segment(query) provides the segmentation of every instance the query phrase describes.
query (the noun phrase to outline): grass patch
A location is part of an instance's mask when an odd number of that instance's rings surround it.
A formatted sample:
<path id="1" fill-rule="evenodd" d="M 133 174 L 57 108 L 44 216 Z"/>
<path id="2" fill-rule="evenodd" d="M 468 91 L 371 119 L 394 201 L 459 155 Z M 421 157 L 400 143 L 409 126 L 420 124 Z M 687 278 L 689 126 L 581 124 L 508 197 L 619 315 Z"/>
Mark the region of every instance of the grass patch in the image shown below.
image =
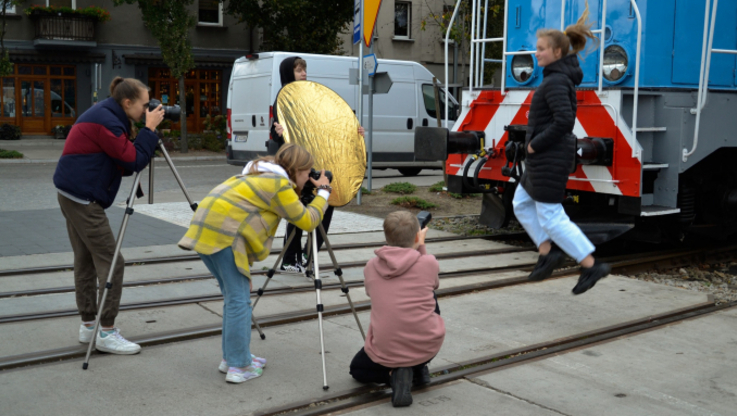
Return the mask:
<path id="1" fill-rule="evenodd" d="M 406 182 L 397 182 L 395 183 L 391 183 L 385 186 L 384 186 L 383 190 L 386 192 L 396 193 L 403 194 L 409 194 L 414 193 L 417 188 L 416 186 L 410 183 Z"/>
<path id="2" fill-rule="evenodd" d="M 430 192 L 442 192 L 445 185 L 444 181 L 440 181 L 430 186 L 428 190 Z"/>
<path id="3" fill-rule="evenodd" d="M 23 154 L 19 152 L 13 150 L 7 151 L 9 150 L 0 149 L 0 158 L 5 159 L 18 159 L 23 158 Z"/>
<path id="4" fill-rule="evenodd" d="M 465 194 L 453 193 L 449 192 L 448 195 L 453 198 L 456 199 L 471 198 L 476 197 L 482 195 L 480 194 Z"/>
<path id="5" fill-rule="evenodd" d="M 408 208 L 413 208 L 428 209 L 437 207 L 437 205 L 429 202 L 417 197 L 408 197 L 406 196 L 397 198 L 391 201 L 391 204 L 400 206 Z"/>
<path id="6" fill-rule="evenodd" d="M 360 192 L 364 195 L 370 195 L 373 193 L 366 188 L 362 186 L 360 190 Z"/>

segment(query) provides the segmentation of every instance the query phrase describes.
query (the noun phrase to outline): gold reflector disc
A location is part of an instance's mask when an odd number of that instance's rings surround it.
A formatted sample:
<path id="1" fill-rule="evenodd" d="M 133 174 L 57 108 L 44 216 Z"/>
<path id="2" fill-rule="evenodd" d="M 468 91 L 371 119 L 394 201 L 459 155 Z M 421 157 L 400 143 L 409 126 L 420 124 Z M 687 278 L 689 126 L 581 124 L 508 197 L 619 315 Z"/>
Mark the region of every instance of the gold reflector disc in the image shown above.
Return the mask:
<path id="1" fill-rule="evenodd" d="M 300 145 L 312 154 L 315 159 L 314 169 L 318 170 L 325 169 L 333 172 L 332 191 L 329 201 L 330 206 L 342 206 L 348 204 L 356 195 L 362 184 L 366 168 L 366 151 L 364 139 L 358 133 L 358 121 L 349 105 L 336 93 L 323 85 L 308 81 L 295 81 L 283 87 L 277 98 L 277 109 L 279 122 L 286 128 L 283 134 L 285 142 Z"/>

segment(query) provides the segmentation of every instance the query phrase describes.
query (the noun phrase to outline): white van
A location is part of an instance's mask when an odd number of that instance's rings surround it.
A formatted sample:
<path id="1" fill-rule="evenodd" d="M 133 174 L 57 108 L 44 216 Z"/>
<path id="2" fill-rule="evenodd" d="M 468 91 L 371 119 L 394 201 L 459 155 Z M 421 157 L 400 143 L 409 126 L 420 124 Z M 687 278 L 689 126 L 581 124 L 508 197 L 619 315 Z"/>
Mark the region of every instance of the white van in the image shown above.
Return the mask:
<path id="1" fill-rule="evenodd" d="M 281 87 L 279 65 L 287 57 L 298 55 L 307 62 L 307 80 L 325 85 L 340 95 L 351 107 L 355 113 L 359 97 L 358 86 L 349 84 L 349 69 L 358 67 L 357 57 L 278 52 L 266 52 L 236 59 L 230 80 L 227 104 L 229 138 L 227 148 L 227 160 L 230 164 L 241 165 L 265 153 L 271 124 L 272 106 Z M 388 72 L 393 82 L 388 94 L 374 94 L 373 145 L 373 168 L 397 168 L 404 175 L 410 176 L 418 174 L 422 168 L 442 169 L 442 162 L 414 162 L 414 127 L 419 126 L 436 126 L 435 98 L 432 83 L 433 74 L 417 62 L 378 59 L 378 72 Z M 456 120 L 458 106 L 457 101 L 450 96 L 450 120 Z M 363 96 L 364 128 L 368 126 L 368 96 Z M 445 99 L 444 91 L 440 90 L 441 107 Z"/>

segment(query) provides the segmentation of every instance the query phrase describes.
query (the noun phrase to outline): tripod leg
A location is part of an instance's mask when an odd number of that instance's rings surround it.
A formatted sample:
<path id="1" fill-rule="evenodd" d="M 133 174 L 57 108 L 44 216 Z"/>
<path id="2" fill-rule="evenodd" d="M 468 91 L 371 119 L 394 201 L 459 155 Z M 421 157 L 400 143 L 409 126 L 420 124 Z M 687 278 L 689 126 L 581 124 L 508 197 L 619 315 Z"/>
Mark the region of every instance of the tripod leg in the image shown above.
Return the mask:
<path id="1" fill-rule="evenodd" d="M 333 263 L 334 271 L 335 275 L 339 278 L 341 285 L 341 291 L 345 294 L 350 307 L 358 326 L 364 340 L 366 339 L 365 333 L 356 311 L 353 303 L 350 296 L 349 291 L 342 276 L 342 270 L 339 265 L 336 259 L 327 235 L 321 223 L 318 227 L 322 235 L 332 262 Z"/>
<path id="2" fill-rule="evenodd" d="M 313 233 L 308 233 L 307 250 L 307 267 L 305 271 L 305 274 L 308 279 L 312 279 L 315 272 L 313 265 L 314 264 L 313 259 L 313 244 L 312 246 Z"/>
<path id="3" fill-rule="evenodd" d="M 101 314 L 104 308 L 108 291 L 112 286 L 111 281 L 122 246 L 122 244 L 129 218 L 134 212 L 133 208 L 136 192 L 140 179 L 140 172 L 136 172 L 132 189 L 128 199 L 126 209 L 117 239 L 113 258 L 111 263 L 102 297 L 99 306 L 95 322 L 92 339 L 90 341 L 83 366 L 84 371 L 87 369 L 91 353 L 96 341 L 96 337 L 99 329 Z"/>
<path id="4" fill-rule="evenodd" d="M 316 298 L 318 317 L 319 332 L 320 338 L 322 363 L 323 375 L 324 380 L 323 389 L 327 390 L 329 387 L 327 383 L 326 364 L 323 328 L 323 320 L 322 315 L 324 307 L 321 301 L 321 296 L 322 282 L 319 273 L 319 265 L 317 260 L 317 256 L 313 256 L 313 263 L 315 276 L 314 280 L 315 284 Z M 316 230 L 311 231 L 311 241 L 312 253 L 317 253 L 317 245 Z"/>
<path id="5" fill-rule="evenodd" d="M 159 140 L 159 147 L 167 162 L 178 183 L 190 205 L 192 211 L 196 211 L 198 205 L 192 201 L 191 197 L 186 189 L 184 184 L 175 167 L 167 151 L 166 150 L 162 140 Z"/>
<path id="6" fill-rule="evenodd" d="M 252 311 L 255 309 L 266 288 L 276 271 L 276 269 L 279 264 L 284 256 L 286 251 L 294 238 L 296 234 L 296 228 L 294 228 L 290 234 L 285 244 L 272 269 L 268 270 L 267 277 L 262 287 L 257 292 L 257 298 L 253 304 Z M 265 339 L 265 335 L 261 329 L 254 315 L 252 313 L 252 321 L 258 332 L 262 340 Z"/>

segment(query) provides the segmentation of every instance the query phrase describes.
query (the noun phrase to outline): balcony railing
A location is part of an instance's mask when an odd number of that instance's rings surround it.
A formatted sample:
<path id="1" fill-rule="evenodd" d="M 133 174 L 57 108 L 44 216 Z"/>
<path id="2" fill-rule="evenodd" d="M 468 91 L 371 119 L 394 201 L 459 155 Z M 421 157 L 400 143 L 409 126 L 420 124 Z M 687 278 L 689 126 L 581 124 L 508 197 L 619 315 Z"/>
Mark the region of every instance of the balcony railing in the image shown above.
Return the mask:
<path id="1" fill-rule="evenodd" d="M 35 39 L 56 40 L 89 41 L 95 41 L 95 20 L 87 17 L 67 16 L 36 16 L 34 20 L 35 22 Z"/>

